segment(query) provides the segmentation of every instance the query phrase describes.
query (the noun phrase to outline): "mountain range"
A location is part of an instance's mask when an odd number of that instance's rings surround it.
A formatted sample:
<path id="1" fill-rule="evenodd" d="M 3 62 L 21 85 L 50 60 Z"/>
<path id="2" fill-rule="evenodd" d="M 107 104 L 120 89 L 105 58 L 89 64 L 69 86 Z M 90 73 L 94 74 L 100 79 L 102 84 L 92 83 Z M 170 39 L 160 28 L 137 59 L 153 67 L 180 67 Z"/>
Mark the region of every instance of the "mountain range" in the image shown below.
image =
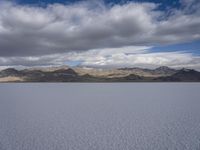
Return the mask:
<path id="1" fill-rule="evenodd" d="M 27 69 L 19 70 L 12 68 L 8 68 L 0 71 L 0 82 L 200 82 L 200 72 L 192 69 L 174 69 L 164 66 L 155 69 L 133 68 L 126 68 L 108 69 L 90 68 L 78 67 L 70 68 L 67 66 L 62 66 L 58 67 L 51 67 L 31 68 Z"/>

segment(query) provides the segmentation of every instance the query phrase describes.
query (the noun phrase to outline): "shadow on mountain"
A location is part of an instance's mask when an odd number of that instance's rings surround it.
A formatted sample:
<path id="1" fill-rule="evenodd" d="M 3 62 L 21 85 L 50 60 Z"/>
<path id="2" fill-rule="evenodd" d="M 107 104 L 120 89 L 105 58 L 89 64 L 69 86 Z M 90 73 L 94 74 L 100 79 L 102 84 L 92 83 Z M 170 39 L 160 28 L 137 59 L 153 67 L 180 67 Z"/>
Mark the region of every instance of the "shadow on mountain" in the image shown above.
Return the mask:
<path id="1" fill-rule="evenodd" d="M 174 74 L 170 76 L 164 77 L 160 77 L 153 80 L 158 81 L 162 81 L 166 82 L 164 81 L 168 82 L 166 81 L 171 82 L 199 82 L 200 80 L 200 72 L 190 69 L 182 69 L 180 70 Z"/>

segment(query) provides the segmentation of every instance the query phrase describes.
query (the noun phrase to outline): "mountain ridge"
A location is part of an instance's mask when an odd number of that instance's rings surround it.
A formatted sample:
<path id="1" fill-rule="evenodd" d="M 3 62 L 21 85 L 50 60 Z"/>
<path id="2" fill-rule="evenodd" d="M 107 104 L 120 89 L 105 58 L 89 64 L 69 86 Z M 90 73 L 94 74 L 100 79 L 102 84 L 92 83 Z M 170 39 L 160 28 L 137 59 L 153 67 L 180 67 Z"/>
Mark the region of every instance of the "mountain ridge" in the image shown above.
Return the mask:
<path id="1" fill-rule="evenodd" d="M 28 69 L 18 70 L 14 68 L 8 68 L 0 71 L 0 82 L 200 82 L 200 72 L 193 69 L 187 69 L 183 68 L 178 70 L 164 66 L 159 67 L 154 69 L 136 68 L 129 68 L 107 69 L 98 69 L 92 68 L 88 69 L 82 68 L 72 68 L 65 66 L 59 66 L 61 67 L 47 68 L 32 68 Z"/>

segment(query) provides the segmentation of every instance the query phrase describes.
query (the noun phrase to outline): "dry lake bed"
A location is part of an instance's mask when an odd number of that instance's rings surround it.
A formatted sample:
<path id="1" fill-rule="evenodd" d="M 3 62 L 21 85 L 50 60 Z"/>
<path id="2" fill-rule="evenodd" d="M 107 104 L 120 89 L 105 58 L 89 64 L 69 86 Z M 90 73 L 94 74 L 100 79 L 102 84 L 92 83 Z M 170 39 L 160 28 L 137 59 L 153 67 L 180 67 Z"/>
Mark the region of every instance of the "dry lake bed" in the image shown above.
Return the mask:
<path id="1" fill-rule="evenodd" d="M 12 83 L 8 84 L 0 84 L 0 149 L 3 150 L 200 150 L 200 83 L 62 83 L 47 84 L 45 83 L 27 83 L 23 84 Z"/>

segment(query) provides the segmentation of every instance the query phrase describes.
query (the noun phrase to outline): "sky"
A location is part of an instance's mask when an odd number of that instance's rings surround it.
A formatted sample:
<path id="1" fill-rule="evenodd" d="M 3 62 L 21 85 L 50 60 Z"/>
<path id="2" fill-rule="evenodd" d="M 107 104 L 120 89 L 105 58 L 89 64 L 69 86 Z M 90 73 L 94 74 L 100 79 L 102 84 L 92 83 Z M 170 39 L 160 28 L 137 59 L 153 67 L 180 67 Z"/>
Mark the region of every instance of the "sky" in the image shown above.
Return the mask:
<path id="1" fill-rule="evenodd" d="M 132 67 L 155 68 L 161 66 L 166 66 L 174 68 L 190 68 L 200 70 L 200 0 L 176 0 L 172 1 L 164 0 L 0 0 L 0 68 L 12 67 L 21 68 L 25 67 L 52 66 L 64 65 L 89 67 L 106 68 Z"/>

